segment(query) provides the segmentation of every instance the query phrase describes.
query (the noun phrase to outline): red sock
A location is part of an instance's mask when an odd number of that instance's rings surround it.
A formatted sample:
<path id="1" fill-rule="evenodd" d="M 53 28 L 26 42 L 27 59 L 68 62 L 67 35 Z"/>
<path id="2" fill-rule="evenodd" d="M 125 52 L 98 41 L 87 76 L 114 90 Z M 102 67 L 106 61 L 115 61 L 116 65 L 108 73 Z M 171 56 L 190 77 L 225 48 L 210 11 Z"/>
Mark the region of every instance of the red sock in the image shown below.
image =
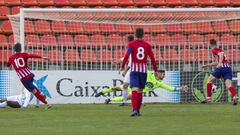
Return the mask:
<path id="1" fill-rule="evenodd" d="M 236 92 L 234 88 L 232 86 L 229 88 L 230 94 L 231 92 L 232 97 L 236 96 Z"/>
<path id="2" fill-rule="evenodd" d="M 45 99 L 45 98 L 36 87 L 36 93 L 34 94 L 37 99 L 38 99 L 45 104 L 48 104 L 46 100 Z"/>
<path id="3" fill-rule="evenodd" d="M 211 97 L 212 93 L 212 83 L 207 83 L 207 97 Z"/>
<path id="4" fill-rule="evenodd" d="M 132 108 L 133 110 L 137 110 L 138 94 L 137 91 L 132 91 Z"/>
<path id="5" fill-rule="evenodd" d="M 142 102 L 143 96 L 143 94 L 141 93 L 137 93 L 138 95 L 138 103 L 137 110 L 140 112 Z"/>

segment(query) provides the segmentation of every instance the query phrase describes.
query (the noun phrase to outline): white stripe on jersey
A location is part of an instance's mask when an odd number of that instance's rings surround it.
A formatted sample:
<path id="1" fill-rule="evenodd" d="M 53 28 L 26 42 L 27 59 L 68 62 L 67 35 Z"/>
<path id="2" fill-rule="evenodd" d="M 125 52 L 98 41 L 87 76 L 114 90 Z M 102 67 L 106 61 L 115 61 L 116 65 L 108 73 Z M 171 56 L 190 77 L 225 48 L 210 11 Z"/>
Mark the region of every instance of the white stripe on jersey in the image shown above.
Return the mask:
<path id="1" fill-rule="evenodd" d="M 29 75 L 24 71 L 24 69 L 21 70 L 25 76 Z"/>
<path id="2" fill-rule="evenodd" d="M 22 74 L 21 70 L 18 71 L 22 78 L 24 78 L 25 77 L 23 73 Z"/>
<path id="3" fill-rule="evenodd" d="M 22 78 L 20 74 L 17 72 L 17 76 L 18 75 L 20 79 Z"/>
<path id="4" fill-rule="evenodd" d="M 136 70 L 134 71 L 138 72 L 139 68 L 138 69 L 139 65 L 138 63 L 135 63 L 136 67 Z"/>
<path id="5" fill-rule="evenodd" d="M 31 73 L 28 68 L 26 68 L 26 72 L 29 74 L 31 74 Z"/>

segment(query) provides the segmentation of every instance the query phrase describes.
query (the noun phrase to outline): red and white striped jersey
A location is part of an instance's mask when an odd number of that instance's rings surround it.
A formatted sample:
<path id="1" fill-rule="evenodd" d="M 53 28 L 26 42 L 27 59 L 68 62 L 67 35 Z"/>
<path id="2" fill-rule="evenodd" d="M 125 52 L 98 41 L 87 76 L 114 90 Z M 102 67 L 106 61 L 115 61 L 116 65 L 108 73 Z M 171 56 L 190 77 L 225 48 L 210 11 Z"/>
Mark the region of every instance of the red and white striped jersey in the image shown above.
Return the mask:
<path id="1" fill-rule="evenodd" d="M 9 58 L 7 65 L 7 67 L 11 67 L 10 66 L 12 63 L 13 67 L 15 70 L 20 79 L 21 80 L 25 80 L 32 76 L 34 75 L 30 72 L 30 71 L 28 67 L 28 63 L 27 62 L 28 58 L 42 58 L 41 56 L 33 54 L 23 53 L 17 53 L 13 55 Z"/>
<path id="2" fill-rule="evenodd" d="M 218 53 L 223 52 L 223 50 L 219 48 L 214 48 L 213 47 L 212 52 L 215 62 L 216 60 L 219 64 L 219 58 Z M 230 64 L 229 66 L 228 61 L 225 55 L 224 54 L 223 59 L 221 63 L 221 67 L 230 67 Z"/>

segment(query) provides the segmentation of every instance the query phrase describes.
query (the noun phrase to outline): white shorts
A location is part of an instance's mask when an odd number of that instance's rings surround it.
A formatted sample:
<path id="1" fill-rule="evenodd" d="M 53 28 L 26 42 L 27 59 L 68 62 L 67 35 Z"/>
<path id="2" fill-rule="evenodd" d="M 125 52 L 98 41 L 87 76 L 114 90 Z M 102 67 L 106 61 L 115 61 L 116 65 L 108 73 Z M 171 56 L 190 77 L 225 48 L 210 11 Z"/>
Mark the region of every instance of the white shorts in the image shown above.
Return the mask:
<path id="1" fill-rule="evenodd" d="M 9 101 L 18 102 L 18 103 L 21 107 L 23 104 L 24 103 L 20 101 L 18 95 L 14 96 L 11 96 L 7 97 L 7 101 Z"/>
<path id="2" fill-rule="evenodd" d="M 129 85 L 130 81 L 130 71 L 128 71 L 125 76 L 124 79 L 124 83 L 128 83 Z"/>

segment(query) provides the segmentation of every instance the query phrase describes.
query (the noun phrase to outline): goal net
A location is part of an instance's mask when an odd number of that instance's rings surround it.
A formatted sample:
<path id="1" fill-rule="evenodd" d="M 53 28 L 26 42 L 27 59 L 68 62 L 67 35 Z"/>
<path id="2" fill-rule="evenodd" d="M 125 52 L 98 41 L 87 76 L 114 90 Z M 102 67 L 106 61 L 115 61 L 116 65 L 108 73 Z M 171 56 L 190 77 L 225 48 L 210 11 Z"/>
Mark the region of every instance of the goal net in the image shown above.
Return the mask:
<path id="1" fill-rule="evenodd" d="M 209 40 L 213 39 L 217 40 L 218 45 L 223 48 L 233 69 L 233 76 L 235 76 L 240 67 L 239 63 L 240 59 L 239 43 L 240 37 L 240 10 L 231 8 L 227 9 L 211 8 L 197 9 L 199 8 L 189 9 L 22 9 L 20 14 L 9 16 L 14 33 L 14 42 L 22 42 L 26 51 L 49 57 L 52 61 L 48 62 L 39 60 L 31 60 L 31 70 L 98 70 L 115 71 L 119 69 L 119 65 L 115 66 L 112 62 L 123 57 L 124 52 L 128 42 L 127 37 L 134 34 L 135 28 L 143 28 L 145 34 L 143 39 L 152 45 L 155 57 L 159 68 L 166 70 L 168 72 L 178 73 L 180 83 L 178 87 L 182 85 L 188 85 L 189 88 L 187 92 L 180 92 L 180 100 L 183 102 L 197 102 L 203 100 L 206 95 L 206 80 L 212 69 L 204 70 L 200 66 L 211 61 L 211 51 L 209 47 Z M 219 80 L 213 83 L 218 87 L 213 96 L 213 102 L 223 102 L 229 100 L 228 91 L 225 90 L 223 80 Z M 164 80 L 170 84 L 175 80 L 168 77 Z M 233 85 L 237 88 L 235 81 Z"/>

